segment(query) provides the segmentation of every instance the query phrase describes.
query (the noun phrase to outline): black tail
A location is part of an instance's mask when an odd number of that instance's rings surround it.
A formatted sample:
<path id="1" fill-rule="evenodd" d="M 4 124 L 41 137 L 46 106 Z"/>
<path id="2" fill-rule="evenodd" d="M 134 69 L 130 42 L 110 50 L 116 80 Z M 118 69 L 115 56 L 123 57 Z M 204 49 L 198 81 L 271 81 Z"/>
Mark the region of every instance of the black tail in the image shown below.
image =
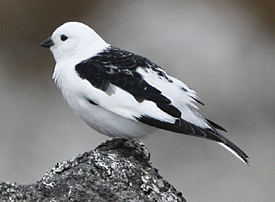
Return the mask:
<path id="1" fill-rule="evenodd" d="M 240 159 L 247 164 L 249 164 L 248 161 L 248 156 L 237 146 L 232 142 L 217 132 L 215 128 L 225 131 L 222 127 L 215 123 L 209 120 L 205 120 L 211 128 L 207 129 L 204 129 L 186 121 L 182 119 L 178 119 L 174 124 L 169 123 L 158 120 L 151 117 L 146 116 L 142 116 L 138 118 L 135 118 L 142 123 L 162 129 L 178 133 L 182 133 L 188 135 L 204 138 L 215 141 L 228 150 Z"/>
<path id="2" fill-rule="evenodd" d="M 241 160 L 248 165 L 249 165 L 249 163 L 248 158 L 249 158 L 239 147 L 229 140 L 224 137 L 223 138 L 225 139 L 225 143 L 220 143 L 218 142 L 219 144 L 228 150 Z"/>

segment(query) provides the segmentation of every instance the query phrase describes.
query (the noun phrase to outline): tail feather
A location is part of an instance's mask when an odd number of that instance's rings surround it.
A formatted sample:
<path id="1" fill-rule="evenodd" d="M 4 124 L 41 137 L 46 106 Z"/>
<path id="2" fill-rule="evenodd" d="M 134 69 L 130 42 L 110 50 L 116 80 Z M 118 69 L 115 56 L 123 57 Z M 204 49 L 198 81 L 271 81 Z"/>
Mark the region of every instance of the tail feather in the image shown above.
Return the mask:
<path id="1" fill-rule="evenodd" d="M 203 129 L 192 124 L 193 128 L 195 132 L 193 134 L 189 134 L 192 135 L 200 137 L 203 137 L 207 139 L 215 141 L 226 149 L 242 161 L 248 165 L 249 165 L 248 157 L 246 153 L 242 151 L 239 147 L 229 140 L 222 135 L 217 131 L 214 128 L 221 129 L 219 130 L 226 131 L 225 129 L 211 121 L 207 120 L 209 124 L 211 123 L 214 123 L 214 127 L 212 124 L 209 126 L 213 126 L 213 128 L 211 129 Z"/>
<path id="2" fill-rule="evenodd" d="M 195 133 L 189 133 L 188 135 L 198 136 L 199 137 L 203 137 L 207 139 L 215 141 L 233 154 L 242 161 L 248 165 L 249 165 L 248 157 L 245 152 L 242 151 L 239 147 L 229 140 L 223 136 L 218 132 L 214 129 L 203 129 L 192 124 L 194 132 Z M 216 126 L 215 128 L 217 128 Z"/>
<path id="3" fill-rule="evenodd" d="M 217 143 L 226 149 L 242 161 L 248 165 L 249 165 L 248 157 L 249 158 L 238 146 L 237 146 L 232 142 L 227 139 L 226 138 L 226 143 L 223 143 L 219 142 Z"/>
<path id="4" fill-rule="evenodd" d="M 204 138 L 215 141 L 228 150 L 240 159 L 247 164 L 248 164 L 248 156 L 237 146 L 232 142 L 223 136 L 218 132 L 217 132 L 215 128 L 225 131 L 222 127 L 209 120 L 204 120 L 208 123 L 209 127 L 209 128 L 205 129 L 198 126 L 182 119 L 177 119 L 177 121 L 173 124 L 158 120 L 148 116 L 142 116 L 135 119 L 145 124 L 156 127 L 162 129 L 178 133 Z"/>

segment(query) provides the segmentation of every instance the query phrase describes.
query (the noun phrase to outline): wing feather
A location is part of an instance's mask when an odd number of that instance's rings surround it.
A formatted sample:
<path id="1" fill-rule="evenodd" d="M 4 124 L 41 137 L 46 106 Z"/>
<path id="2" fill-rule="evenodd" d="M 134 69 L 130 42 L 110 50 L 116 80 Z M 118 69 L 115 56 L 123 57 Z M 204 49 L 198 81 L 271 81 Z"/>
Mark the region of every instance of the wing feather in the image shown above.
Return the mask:
<path id="1" fill-rule="evenodd" d="M 209 138 L 220 142 L 222 138 L 214 136 L 215 130 L 208 121 L 195 111 L 196 106 L 192 103 L 198 100 L 194 91 L 190 89 L 180 81 L 168 75 L 158 66 L 145 58 L 111 46 L 109 48 L 96 56 L 77 64 L 75 68 L 81 78 L 90 82 L 93 87 L 104 92 L 102 96 L 96 100 L 99 105 L 116 114 L 132 120 L 139 121 L 152 126 L 176 132 L 195 135 Z M 114 85 L 116 89 L 115 92 L 107 89 L 113 89 Z M 91 94 L 89 100 L 94 100 Z M 205 129 L 213 133 L 208 133 Z M 216 123 L 214 126 L 217 127 Z"/>

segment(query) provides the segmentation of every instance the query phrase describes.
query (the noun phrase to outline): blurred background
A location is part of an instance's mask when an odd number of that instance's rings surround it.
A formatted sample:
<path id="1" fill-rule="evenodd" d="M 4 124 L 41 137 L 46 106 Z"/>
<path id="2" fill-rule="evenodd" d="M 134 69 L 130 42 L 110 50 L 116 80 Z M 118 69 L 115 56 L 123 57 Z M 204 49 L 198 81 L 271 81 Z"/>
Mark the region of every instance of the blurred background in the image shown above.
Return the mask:
<path id="1" fill-rule="evenodd" d="M 158 131 L 142 140 L 150 150 L 152 164 L 160 170 L 160 174 L 180 191 L 188 201 L 209 201 L 213 202 L 246 201 L 252 202 L 265 201 L 274 201 L 275 161 L 275 126 L 274 122 L 275 112 L 274 102 L 275 98 L 275 0 L 230 0 L 166 1 L 162 0 L 142 1 L 109 1 L 105 0 L 89 1 L 73 1 L 69 0 L 49 1 L 15 1 L 1 0 L 0 5 L 0 145 L 0 180 L 28 184 L 33 183 L 40 179 L 46 171 L 52 168 L 55 164 L 92 149 L 108 139 L 91 129 L 76 117 L 62 97 L 61 93 L 56 87 L 51 78 L 55 62 L 49 50 L 38 46 L 42 41 L 50 36 L 57 27 L 68 21 L 80 21 L 90 26 L 104 39 L 111 44 L 147 57 L 181 80 L 199 93 L 201 100 L 208 106 L 202 108 L 202 112 L 210 119 L 225 127 L 229 132 L 226 136 L 242 148 L 250 157 L 250 167 L 244 164 L 224 149 L 213 142 L 163 131 Z"/>

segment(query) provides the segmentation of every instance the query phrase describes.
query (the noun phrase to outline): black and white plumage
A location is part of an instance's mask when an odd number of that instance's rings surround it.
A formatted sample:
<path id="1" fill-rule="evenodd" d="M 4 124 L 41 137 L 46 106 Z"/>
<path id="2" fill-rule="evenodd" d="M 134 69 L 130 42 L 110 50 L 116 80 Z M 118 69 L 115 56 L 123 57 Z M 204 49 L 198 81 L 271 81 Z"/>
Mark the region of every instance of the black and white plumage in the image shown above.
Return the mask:
<path id="1" fill-rule="evenodd" d="M 179 80 L 169 75 L 160 67 L 146 58 L 112 46 L 107 43 L 89 27 L 81 23 L 75 22 L 69 22 L 64 24 L 55 30 L 51 37 L 44 41 L 41 46 L 50 48 L 56 61 L 53 77 L 58 86 L 61 90 L 64 97 L 70 106 L 78 116 L 90 126 L 99 132 L 112 137 L 139 138 L 157 129 L 162 129 L 174 132 L 206 138 L 217 142 L 226 148 L 247 164 L 248 162 L 248 156 L 233 143 L 216 131 L 217 129 L 226 131 L 221 127 L 213 122 L 202 117 L 197 111 L 196 103 L 202 104 L 197 97 L 196 93 Z"/>

